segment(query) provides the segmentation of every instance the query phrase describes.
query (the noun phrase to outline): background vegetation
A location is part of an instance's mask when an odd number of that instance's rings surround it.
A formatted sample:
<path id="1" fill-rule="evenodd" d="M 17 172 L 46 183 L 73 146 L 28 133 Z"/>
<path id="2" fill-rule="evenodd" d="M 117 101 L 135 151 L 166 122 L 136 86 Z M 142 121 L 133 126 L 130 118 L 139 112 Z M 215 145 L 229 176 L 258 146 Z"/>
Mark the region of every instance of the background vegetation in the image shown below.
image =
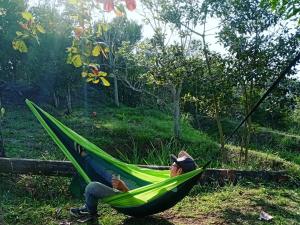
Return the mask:
<path id="1" fill-rule="evenodd" d="M 211 167 L 259 170 L 287 170 L 292 181 L 283 184 L 253 183 L 244 180 L 235 186 L 227 185 L 221 188 L 217 183 L 210 186 L 197 186 L 187 198 L 173 208 L 155 217 L 138 220 L 118 214 L 106 205 L 102 207 L 100 221 L 105 224 L 263 224 L 258 219 L 261 209 L 274 215 L 273 224 L 300 224 L 300 195 L 299 188 L 300 167 L 300 83 L 296 75 L 297 69 L 293 68 L 286 77 L 232 139 L 225 143 L 225 139 L 248 113 L 277 76 L 299 53 L 299 7 L 297 1 L 255 1 L 212 0 L 196 1 L 162 0 L 143 0 L 136 2 L 145 24 L 141 24 L 127 18 L 126 14 L 135 9 L 136 1 L 94 1 L 90 0 L 40 1 L 34 6 L 31 1 L 13 0 L 0 0 L 0 106 L 1 110 L 0 127 L 1 135 L 0 156 L 26 158 L 66 160 L 63 155 L 46 134 L 24 103 L 25 98 L 31 99 L 71 128 L 117 158 L 130 163 L 168 165 L 169 155 L 185 148 L 196 158 L 199 166 L 216 157 Z M 81 203 L 72 197 L 68 189 L 71 180 L 66 178 L 31 176 L 23 176 L 0 174 L 0 224 L 61 224 L 76 223 L 68 217 L 68 208 Z M 207 29 L 208 23 L 212 18 L 220 21 L 218 29 L 213 30 L 215 36 L 224 49 L 223 53 L 213 51 L 209 40 L 213 31 Z M 153 30 L 153 37 L 142 37 L 146 25 Z M 107 20 L 107 12 L 114 14 L 113 19 Z"/>

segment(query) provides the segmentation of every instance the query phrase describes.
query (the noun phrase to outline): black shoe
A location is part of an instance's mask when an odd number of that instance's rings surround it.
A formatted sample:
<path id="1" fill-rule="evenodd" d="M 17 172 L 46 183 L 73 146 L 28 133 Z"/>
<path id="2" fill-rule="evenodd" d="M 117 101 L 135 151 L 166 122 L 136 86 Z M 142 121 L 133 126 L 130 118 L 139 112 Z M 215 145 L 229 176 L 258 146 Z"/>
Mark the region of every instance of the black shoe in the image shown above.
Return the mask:
<path id="1" fill-rule="evenodd" d="M 70 214 L 75 217 L 78 218 L 85 216 L 95 216 L 98 214 L 91 214 L 85 206 L 78 208 L 71 208 L 70 210 Z"/>
<path id="2" fill-rule="evenodd" d="M 86 214 L 88 215 L 85 215 L 81 217 L 78 219 L 77 218 L 77 222 L 82 223 L 91 222 L 89 221 L 98 222 L 96 223 L 94 224 L 99 224 L 98 221 L 98 217 L 96 213 L 95 215 L 90 214 Z"/>

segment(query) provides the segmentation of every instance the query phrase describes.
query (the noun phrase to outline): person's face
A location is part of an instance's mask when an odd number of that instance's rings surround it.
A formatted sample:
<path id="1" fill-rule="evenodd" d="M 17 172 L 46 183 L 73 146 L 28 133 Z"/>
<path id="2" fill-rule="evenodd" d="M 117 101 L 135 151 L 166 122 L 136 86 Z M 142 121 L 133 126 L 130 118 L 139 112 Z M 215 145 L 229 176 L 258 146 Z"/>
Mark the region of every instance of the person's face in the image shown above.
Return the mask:
<path id="1" fill-rule="evenodd" d="M 182 168 L 180 167 L 174 162 L 170 167 L 170 177 L 174 177 L 179 175 L 182 174 Z"/>

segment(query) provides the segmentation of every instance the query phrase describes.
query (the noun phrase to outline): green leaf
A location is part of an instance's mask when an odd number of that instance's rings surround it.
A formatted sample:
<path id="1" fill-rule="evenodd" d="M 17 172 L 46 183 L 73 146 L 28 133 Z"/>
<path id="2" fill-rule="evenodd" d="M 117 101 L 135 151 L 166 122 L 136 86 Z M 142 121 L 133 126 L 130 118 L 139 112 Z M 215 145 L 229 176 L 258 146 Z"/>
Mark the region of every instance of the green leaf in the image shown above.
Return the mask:
<path id="1" fill-rule="evenodd" d="M 18 31 L 16 31 L 16 35 L 18 36 L 22 36 L 24 34 L 22 32 Z"/>
<path id="2" fill-rule="evenodd" d="M 92 51 L 92 55 L 96 57 L 100 55 L 101 49 L 100 45 L 96 45 Z"/>
<path id="3" fill-rule="evenodd" d="M 38 23 L 37 27 L 36 27 L 39 32 L 44 34 L 45 33 L 46 33 L 45 29 L 40 25 Z"/>
<path id="4" fill-rule="evenodd" d="M 26 20 L 28 21 L 33 19 L 33 15 L 29 12 L 22 12 L 22 17 Z"/>
<path id="5" fill-rule="evenodd" d="M 270 0 L 271 8 L 274 12 L 275 11 L 277 7 L 278 1 L 276 0 Z"/>
<path id="6" fill-rule="evenodd" d="M 81 56 L 77 54 L 78 55 L 74 55 L 72 58 L 72 62 L 75 67 L 77 67 L 77 68 L 82 66 L 82 63 Z"/>
<path id="7" fill-rule="evenodd" d="M 100 23 L 99 25 L 98 23 L 97 30 L 97 35 L 98 37 L 102 35 L 104 33 L 108 31 L 108 25 L 104 23 Z"/>

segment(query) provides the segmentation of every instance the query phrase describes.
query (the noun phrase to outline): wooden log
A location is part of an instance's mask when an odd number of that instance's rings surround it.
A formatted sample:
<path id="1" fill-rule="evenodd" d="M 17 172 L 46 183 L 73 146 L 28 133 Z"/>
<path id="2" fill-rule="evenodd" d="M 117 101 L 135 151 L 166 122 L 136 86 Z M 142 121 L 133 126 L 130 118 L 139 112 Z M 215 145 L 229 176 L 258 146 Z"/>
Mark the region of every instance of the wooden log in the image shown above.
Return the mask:
<path id="1" fill-rule="evenodd" d="M 0 158 L 0 173 L 23 174 L 37 175 L 52 176 L 61 176 L 70 177 L 75 176 L 76 172 L 70 161 L 39 160 L 33 159 L 5 158 Z M 209 168 L 204 172 L 199 180 L 200 184 L 217 182 L 220 184 L 231 183 L 235 183 L 242 179 L 246 179 L 254 181 L 260 180 L 280 182 L 285 182 L 289 180 L 289 178 L 286 171 L 248 171 L 228 169 L 213 169 Z M 161 170 L 170 168 L 168 166 L 142 165 L 140 165 L 141 167 Z"/>
<path id="2" fill-rule="evenodd" d="M 65 161 L 43 160 L 30 159 L 8 158 L 0 158 L 0 173 L 24 174 L 40 175 L 51 176 L 63 176 L 70 177 L 77 173 L 76 172 L 73 167 L 70 161 Z"/>

